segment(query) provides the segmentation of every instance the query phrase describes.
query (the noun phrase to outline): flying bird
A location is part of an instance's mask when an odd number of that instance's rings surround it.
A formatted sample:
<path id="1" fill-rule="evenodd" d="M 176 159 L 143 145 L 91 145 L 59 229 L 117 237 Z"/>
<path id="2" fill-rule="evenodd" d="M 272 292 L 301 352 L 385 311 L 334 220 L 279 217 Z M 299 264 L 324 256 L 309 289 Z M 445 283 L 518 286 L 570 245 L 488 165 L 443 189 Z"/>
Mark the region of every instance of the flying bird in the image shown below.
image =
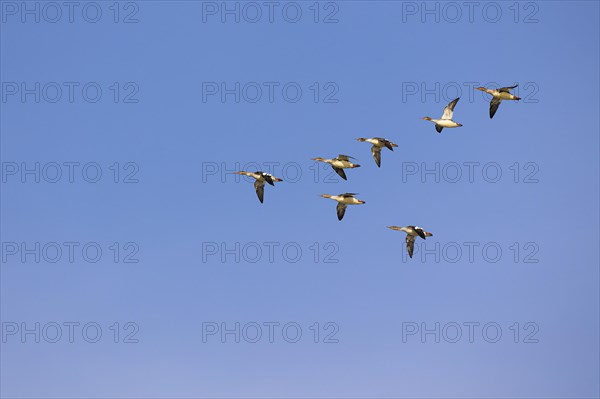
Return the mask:
<path id="1" fill-rule="evenodd" d="M 322 194 L 321 197 L 325 198 L 329 198 L 338 202 L 336 210 L 337 212 L 338 220 L 342 220 L 344 216 L 347 205 L 356 205 L 365 204 L 365 201 L 360 200 L 354 197 L 358 193 L 345 193 L 343 194 L 336 195 Z"/>
<path id="2" fill-rule="evenodd" d="M 383 147 L 387 147 L 392 152 L 394 147 L 398 147 L 398 145 L 388 140 L 383 138 L 376 137 L 374 138 L 358 138 L 355 140 L 362 142 L 367 142 L 372 144 L 371 151 L 376 164 L 379 168 L 381 164 L 381 151 Z"/>
<path id="3" fill-rule="evenodd" d="M 312 158 L 312 160 L 318 161 L 330 164 L 334 170 L 339 176 L 345 180 L 347 180 L 346 174 L 343 169 L 350 168 L 356 168 L 361 166 L 359 164 L 355 164 L 349 160 L 355 158 L 345 155 L 341 154 L 337 157 L 332 159 L 326 159 L 318 157 L 319 158 Z"/>
<path id="4" fill-rule="evenodd" d="M 491 119 L 493 118 L 502 100 L 513 100 L 517 101 L 522 99 L 521 98 L 510 93 L 509 91 L 519 86 L 518 84 L 511 87 L 504 87 L 497 89 L 489 89 L 482 87 L 475 88 L 478 90 L 483 91 L 493 96 L 490 102 L 489 114 Z"/>
<path id="5" fill-rule="evenodd" d="M 460 98 L 460 97 L 450 102 L 444 109 L 443 115 L 442 115 L 441 119 L 433 119 L 429 117 L 423 117 L 422 119 L 430 121 L 435 123 L 436 132 L 441 133 L 444 127 L 449 128 L 454 128 L 463 126 L 463 125 L 452 120 L 453 114 L 454 109 L 456 105 Z"/>
<path id="6" fill-rule="evenodd" d="M 389 226 L 387 227 L 393 230 L 403 231 L 407 234 L 406 237 L 406 247 L 410 258 L 412 258 L 414 250 L 414 243 L 417 236 L 421 237 L 422 239 L 426 239 L 426 237 L 432 236 L 432 233 L 428 232 L 421 228 L 417 226 L 407 226 L 403 227 L 395 226 Z"/>
<path id="7" fill-rule="evenodd" d="M 274 182 L 279 182 L 283 181 L 283 180 L 272 175 L 261 171 L 253 172 L 239 171 L 234 173 L 237 174 L 249 176 L 255 179 L 254 185 L 259 201 L 263 204 L 264 196 L 264 188 L 266 182 L 274 187 Z"/>

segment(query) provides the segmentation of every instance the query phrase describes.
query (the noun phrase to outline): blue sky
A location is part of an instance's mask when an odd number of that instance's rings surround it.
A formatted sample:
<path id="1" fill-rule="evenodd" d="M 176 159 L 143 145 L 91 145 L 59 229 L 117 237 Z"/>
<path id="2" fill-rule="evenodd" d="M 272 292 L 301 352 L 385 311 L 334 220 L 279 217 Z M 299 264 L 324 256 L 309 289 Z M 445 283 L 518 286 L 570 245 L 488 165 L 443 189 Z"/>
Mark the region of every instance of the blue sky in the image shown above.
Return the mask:
<path id="1" fill-rule="evenodd" d="M 261 17 L 253 24 L 254 10 L 239 2 L 240 22 L 224 13 L 222 2 L 162 1 L 121 2 L 116 9 L 113 2 L 79 3 L 72 13 L 37 2 L 39 22 L 18 3 L 2 1 L 1 50 L 1 304 L 2 337 L 0 394 L 6 398 L 137 397 L 573 397 L 590 398 L 599 396 L 599 94 L 599 7 L 597 1 L 483 2 L 472 11 L 435 2 L 355 1 L 276 3 L 270 23 L 268 8 L 260 1 Z M 472 86 L 492 82 L 507 86 L 519 82 L 520 103 L 504 102 L 492 121 L 488 115 L 488 99 Z M 265 204 L 259 204 L 250 181 L 229 173 L 255 163 L 287 181 L 265 188 Z M 362 167 L 347 172 L 348 181 L 341 181 L 309 159 L 343 154 L 355 156 Z M 425 227 L 434 236 L 417 244 L 415 256 L 407 259 L 403 234 L 385 226 L 413 224 Z M 460 95 L 454 118 L 465 126 L 437 133 L 421 116 L 440 117 L 445 104 Z M 342 223 L 335 216 L 335 203 L 318 195 L 358 192 L 366 204 L 349 208 Z M 380 170 L 373 162 L 368 146 L 354 138 L 383 136 L 399 144 L 393 153 L 384 148 Z M 233 329 L 240 323 L 239 344 L 233 335 L 203 335 L 211 325 Z M 434 329 L 438 322 L 439 344 L 433 334 L 421 336 L 421 328 Z M 34 334 L 22 335 L 22 328 L 34 329 L 39 322 L 39 344 Z M 249 342 L 257 324 L 263 334 L 256 344 Z M 239 82 L 239 93 L 221 96 L 221 87 L 233 90 Z M 68 340 L 69 322 L 77 323 L 72 343 Z M 452 344 L 455 325 L 461 326 L 461 339 Z M 466 322 L 477 327 L 471 343 Z M 303 333 L 296 343 L 290 343 L 298 326 Z M 100 326 L 103 335 L 94 341 L 94 326 Z M 92 328 L 84 338 L 80 330 L 89 322 Z M 272 343 L 267 323 L 276 323 Z M 63 335 L 52 343 L 57 324 Z M 415 324 L 420 330 L 414 335 L 405 335 Z M 452 183 L 457 164 L 462 176 Z"/>

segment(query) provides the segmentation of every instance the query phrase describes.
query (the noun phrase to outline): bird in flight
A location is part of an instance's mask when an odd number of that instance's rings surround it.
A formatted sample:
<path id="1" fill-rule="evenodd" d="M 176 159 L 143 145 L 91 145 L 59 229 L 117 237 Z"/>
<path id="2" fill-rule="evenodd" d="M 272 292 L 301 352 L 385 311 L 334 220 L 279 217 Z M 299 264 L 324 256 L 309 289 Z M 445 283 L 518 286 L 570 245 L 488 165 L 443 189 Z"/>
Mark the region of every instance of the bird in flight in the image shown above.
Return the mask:
<path id="1" fill-rule="evenodd" d="M 277 178 L 270 174 L 263 172 L 259 171 L 253 172 L 239 171 L 234 173 L 247 176 L 249 176 L 255 179 L 254 185 L 259 201 L 263 204 L 264 196 L 264 188 L 266 182 L 274 187 L 274 182 L 280 182 L 284 179 Z"/>
<path id="2" fill-rule="evenodd" d="M 338 220 L 342 220 L 344 216 L 346 209 L 347 205 L 356 205 L 365 204 L 365 201 L 360 200 L 354 197 L 358 193 L 343 193 L 345 194 L 334 195 L 324 194 L 320 195 L 324 198 L 328 198 L 337 201 L 338 203 L 336 208 L 337 212 Z"/>
<path id="3" fill-rule="evenodd" d="M 493 96 L 490 102 L 489 114 L 491 119 L 493 118 L 502 100 L 513 100 L 517 101 L 522 99 L 521 98 L 510 93 L 509 91 L 519 86 L 518 84 L 510 87 L 504 87 L 497 89 L 489 89 L 482 87 L 475 88 L 478 90 L 483 91 Z"/>
<path id="4" fill-rule="evenodd" d="M 374 138 L 358 138 L 355 140 L 362 142 L 367 142 L 372 144 L 371 151 L 376 164 L 379 168 L 381 164 L 381 151 L 383 147 L 387 147 L 392 152 L 394 147 L 398 147 L 398 145 L 388 140 L 383 138 L 376 137 Z"/>
<path id="5" fill-rule="evenodd" d="M 312 158 L 312 160 L 318 161 L 330 164 L 334 170 L 342 179 L 347 180 L 346 174 L 343 169 L 350 168 L 356 168 L 361 166 L 350 161 L 350 159 L 356 159 L 347 155 L 339 154 L 336 158 L 330 159 L 326 159 L 318 157 L 316 158 Z"/>
<path id="6" fill-rule="evenodd" d="M 402 231 L 406 233 L 406 247 L 410 258 L 412 258 L 414 250 L 414 243 L 417 236 L 421 237 L 422 239 L 426 239 L 426 237 L 432 236 L 432 233 L 426 231 L 420 227 L 416 226 L 407 226 L 403 227 L 395 226 L 389 226 L 387 227 L 393 230 Z"/>
<path id="7" fill-rule="evenodd" d="M 454 109 L 456 105 L 460 98 L 460 97 L 450 102 L 444 109 L 443 116 L 439 119 L 433 119 L 429 117 L 423 117 L 422 119 L 435 123 L 436 132 L 441 133 L 444 128 L 454 128 L 463 126 L 463 125 L 452 120 L 453 114 Z"/>

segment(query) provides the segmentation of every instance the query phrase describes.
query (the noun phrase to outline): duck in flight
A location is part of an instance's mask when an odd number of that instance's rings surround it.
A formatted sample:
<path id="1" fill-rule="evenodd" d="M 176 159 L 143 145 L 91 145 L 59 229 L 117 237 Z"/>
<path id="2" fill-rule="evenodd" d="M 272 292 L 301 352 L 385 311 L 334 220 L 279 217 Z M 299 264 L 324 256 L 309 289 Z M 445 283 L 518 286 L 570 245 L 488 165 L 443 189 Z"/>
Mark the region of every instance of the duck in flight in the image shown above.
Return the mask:
<path id="1" fill-rule="evenodd" d="M 274 187 L 274 182 L 280 182 L 284 180 L 269 174 L 261 171 L 253 172 L 239 171 L 234 174 L 246 175 L 244 176 L 249 176 L 255 179 L 254 185 L 259 201 L 263 204 L 264 196 L 264 188 L 266 182 Z"/>
<path id="2" fill-rule="evenodd" d="M 454 128 L 463 126 L 463 125 L 452 120 L 453 114 L 454 109 L 456 105 L 460 98 L 460 97 L 450 102 L 444 109 L 443 116 L 439 119 L 433 119 L 429 117 L 423 117 L 422 119 L 435 123 L 436 132 L 441 133 L 444 128 Z"/>
<path id="3" fill-rule="evenodd" d="M 367 142 L 372 144 L 371 151 L 376 164 L 379 168 L 381 164 L 381 151 L 383 147 L 387 147 L 392 152 L 394 147 L 398 147 L 398 145 L 386 139 L 377 137 L 375 138 L 357 138 L 356 140 L 360 142 Z"/>
<path id="4" fill-rule="evenodd" d="M 414 243 L 417 236 L 421 237 L 422 239 L 426 239 L 426 237 L 432 236 L 432 233 L 428 232 L 421 228 L 417 226 L 407 226 L 403 227 L 395 226 L 389 226 L 387 227 L 393 230 L 402 231 L 406 233 L 406 247 L 410 258 L 412 258 L 414 250 Z"/>
<path id="5" fill-rule="evenodd" d="M 328 198 L 334 200 L 338 202 L 337 207 L 337 212 L 338 220 L 342 220 L 344 216 L 347 205 L 356 205 L 365 204 L 365 201 L 360 200 L 354 197 L 358 193 L 343 193 L 345 194 L 334 195 L 324 194 L 320 195 L 324 198 Z"/>
<path id="6" fill-rule="evenodd" d="M 334 170 L 339 176 L 345 180 L 347 180 L 346 174 L 343 169 L 350 168 L 356 168 L 361 166 L 350 161 L 350 159 L 355 159 L 349 156 L 340 154 L 338 157 L 331 159 L 326 159 L 318 157 L 319 158 L 312 158 L 312 160 L 318 161 L 330 164 Z"/>
<path id="7" fill-rule="evenodd" d="M 509 91 L 519 86 L 518 84 L 510 87 L 504 87 L 497 89 L 489 89 L 482 87 L 475 88 L 478 90 L 483 91 L 493 96 L 490 102 L 489 114 L 491 119 L 493 118 L 502 100 L 513 100 L 517 101 L 522 99 L 521 98 L 510 93 Z"/>

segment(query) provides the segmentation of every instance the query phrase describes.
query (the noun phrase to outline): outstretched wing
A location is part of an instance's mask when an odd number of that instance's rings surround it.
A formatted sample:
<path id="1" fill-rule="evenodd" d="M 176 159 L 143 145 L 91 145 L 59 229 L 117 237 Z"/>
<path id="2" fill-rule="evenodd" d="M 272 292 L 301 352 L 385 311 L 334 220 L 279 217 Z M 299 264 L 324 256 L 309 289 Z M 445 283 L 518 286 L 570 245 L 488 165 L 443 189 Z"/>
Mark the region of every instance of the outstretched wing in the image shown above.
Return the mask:
<path id="1" fill-rule="evenodd" d="M 414 236 L 407 234 L 406 237 L 406 247 L 410 258 L 412 258 L 414 250 L 414 248 L 415 236 Z"/>
<path id="2" fill-rule="evenodd" d="M 380 167 L 381 161 L 381 147 L 380 147 L 373 145 L 371 149 L 374 160 L 378 167 Z"/>
<path id="3" fill-rule="evenodd" d="M 499 106 L 501 102 L 501 100 L 494 97 L 493 97 L 490 103 L 489 113 L 490 117 L 490 119 L 492 119 L 497 111 Z"/>
<path id="4" fill-rule="evenodd" d="M 452 119 L 453 115 L 453 112 L 456 105 L 460 98 L 461 97 L 459 97 L 450 102 L 444 109 L 444 113 L 443 114 L 442 119 Z"/>
<path id="5" fill-rule="evenodd" d="M 347 180 L 346 174 L 345 173 L 343 169 L 344 168 L 339 168 L 332 166 L 332 167 L 337 174 L 342 178 L 345 180 Z"/>
<path id="6" fill-rule="evenodd" d="M 435 124 L 435 128 L 438 133 L 441 133 L 443 129 L 443 127 L 437 124 Z"/>
<path id="7" fill-rule="evenodd" d="M 346 197 L 344 198 L 351 197 L 355 197 L 353 196 L 358 195 L 358 193 L 344 193 L 339 195 L 342 197 Z"/>
<path id="8" fill-rule="evenodd" d="M 256 180 L 254 184 L 254 185 L 258 198 L 261 203 L 263 203 L 264 197 L 264 182 L 257 180 Z"/>
<path id="9" fill-rule="evenodd" d="M 395 144 L 387 140 L 383 140 L 384 144 L 389 150 L 393 151 L 393 146 Z"/>
<path id="10" fill-rule="evenodd" d="M 272 176 L 272 175 L 266 173 L 262 173 L 262 176 L 267 183 L 273 186 L 274 186 L 274 182 Z"/>
<path id="11" fill-rule="evenodd" d="M 422 238 L 425 239 L 426 237 L 425 233 L 423 229 L 418 227 L 415 227 L 414 229 L 417 234 Z"/>
<path id="12" fill-rule="evenodd" d="M 342 203 L 338 203 L 336 208 L 337 212 L 338 220 L 342 220 L 344 216 L 347 205 Z"/>
<path id="13" fill-rule="evenodd" d="M 349 161 L 351 159 L 356 159 L 352 157 L 347 155 L 341 154 L 339 154 L 337 158 L 338 160 L 345 161 Z"/>
<path id="14" fill-rule="evenodd" d="M 499 92 L 505 92 L 509 93 L 510 91 L 511 90 L 519 86 L 518 85 L 517 83 L 516 85 L 509 87 L 503 87 L 498 89 Z"/>

